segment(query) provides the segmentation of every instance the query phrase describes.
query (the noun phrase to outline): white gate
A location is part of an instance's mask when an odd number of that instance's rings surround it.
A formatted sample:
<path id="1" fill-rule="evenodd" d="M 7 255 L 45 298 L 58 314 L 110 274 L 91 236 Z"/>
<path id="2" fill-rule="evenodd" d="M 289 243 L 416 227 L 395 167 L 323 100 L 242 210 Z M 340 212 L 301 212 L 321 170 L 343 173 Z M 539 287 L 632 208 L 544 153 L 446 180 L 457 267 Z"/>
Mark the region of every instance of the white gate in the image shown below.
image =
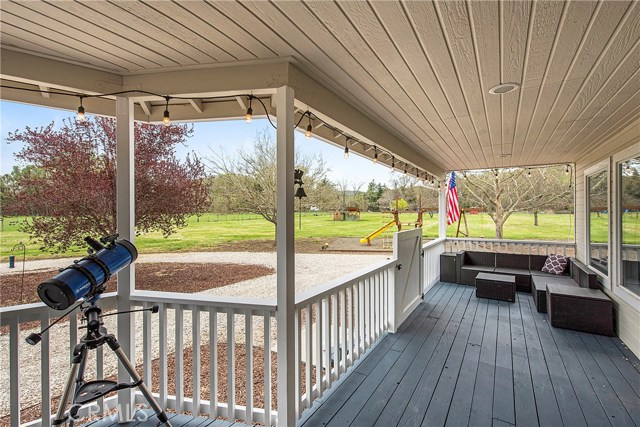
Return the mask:
<path id="1" fill-rule="evenodd" d="M 397 261 L 394 284 L 394 323 L 391 328 L 394 332 L 400 325 L 418 305 L 421 301 L 422 294 L 423 268 L 421 257 L 422 247 L 422 228 L 399 232 L 394 234 L 394 256 Z"/>

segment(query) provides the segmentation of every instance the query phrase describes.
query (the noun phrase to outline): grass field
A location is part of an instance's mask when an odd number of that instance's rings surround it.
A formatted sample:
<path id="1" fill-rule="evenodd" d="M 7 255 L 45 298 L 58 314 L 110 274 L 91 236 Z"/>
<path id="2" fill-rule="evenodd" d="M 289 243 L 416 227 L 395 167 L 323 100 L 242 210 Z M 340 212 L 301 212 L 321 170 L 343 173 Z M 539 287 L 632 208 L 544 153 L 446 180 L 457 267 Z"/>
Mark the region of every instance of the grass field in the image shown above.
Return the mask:
<path id="1" fill-rule="evenodd" d="M 161 233 L 149 233 L 136 238 L 136 245 L 142 253 L 183 251 L 204 251 L 209 250 L 220 244 L 243 240 L 274 239 L 276 227 L 255 215 L 228 215 L 206 214 L 199 218 L 193 217 L 189 219 L 188 226 L 167 238 L 162 237 Z M 372 232 L 391 220 L 391 215 L 378 213 L 362 213 L 360 221 L 334 221 L 329 213 L 304 213 L 302 217 L 302 228 L 298 230 L 298 213 L 295 220 L 296 230 L 296 238 L 312 238 L 363 237 Z M 566 214 L 539 214 L 537 228 L 533 224 L 533 214 L 517 213 L 511 216 L 505 225 L 504 232 L 506 239 L 561 240 L 574 240 L 573 228 L 574 216 Z M 57 256 L 73 256 L 85 254 L 85 249 L 81 248 L 65 254 L 54 255 L 40 251 L 37 243 L 29 241 L 29 236 L 18 231 L 17 218 L 5 218 L 1 232 L 0 247 L 0 260 L 5 263 L 13 245 L 22 241 L 27 247 L 27 259 L 46 258 Z M 466 215 L 471 237 L 495 238 L 495 229 L 493 222 L 487 214 Z M 423 229 L 425 238 L 437 238 L 438 221 L 437 214 L 431 217 L 425 212 Z M 402 223 L 417 221 L 417 213 L 400 214 Z M 598 219 L 598 232 L 606 233 L 606 215 Z M 455 236 L 457 225 L 450 225 L 447 230 L 447 236 Z M 599 223 L 604 217 L 604 227 Z M 464 231 L 464 223 L 460 229 Z"/>

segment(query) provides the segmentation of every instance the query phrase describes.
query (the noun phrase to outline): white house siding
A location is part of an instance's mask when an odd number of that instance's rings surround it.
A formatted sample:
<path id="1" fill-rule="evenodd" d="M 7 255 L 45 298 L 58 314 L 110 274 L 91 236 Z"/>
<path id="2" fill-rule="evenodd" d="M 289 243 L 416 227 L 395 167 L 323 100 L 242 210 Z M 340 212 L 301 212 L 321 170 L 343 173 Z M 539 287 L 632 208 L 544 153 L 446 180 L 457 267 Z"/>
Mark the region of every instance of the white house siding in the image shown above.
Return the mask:
<path id="1" fill-rule="evenodd" d="M 616 198 L 613 192 L 613 174 L 615 174 L 615 167 L 612 156 L 635 144 L 640 145 L 640 120 L 636 120 L 631 125 L 624 128 L 613 137 L 602 143 L 595 149 L 588 153 L 576 163 L 575 188 L 576 214 L 575 212 L 577 257 L 582 262 L 587 262 L 586 243 L 585 170 L 601 162 L 608 162 L 610 169 L 610 203 L 615 203 Z M 636 355 L 640 356 L 640 311 L 625 301 L 635 297 L 629 296 L 625 299 L 613 293 L 613 283 L 610 288 L 603 287 L 603 291 L 614 301 L 616 326 L 617 334 L 621 339 Z M 609 242 L 613 242 L 613 235 L 616 227 L 610 227 Z"/>

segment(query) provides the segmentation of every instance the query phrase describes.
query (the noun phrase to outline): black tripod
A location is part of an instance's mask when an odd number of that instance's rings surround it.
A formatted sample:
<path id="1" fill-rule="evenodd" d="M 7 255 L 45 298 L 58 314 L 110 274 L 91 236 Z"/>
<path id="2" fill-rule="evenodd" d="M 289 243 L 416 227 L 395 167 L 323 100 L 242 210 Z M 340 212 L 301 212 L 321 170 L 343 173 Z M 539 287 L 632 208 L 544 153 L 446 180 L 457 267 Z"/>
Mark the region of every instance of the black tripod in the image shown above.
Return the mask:
<path id="1" fill-rule="evenodd" d="M 69 426 L 73 426 L 80 408 L 84 405 L 94 401 L 114 391 L 130 388 L 138 388 L 158 417 L 159 422 L 171 427 L 166 414 L 160 407 L 136 370 L 121 348 L 114 335 L 108 334 L 101 320 L 101 310 L 93 300 L 88 307 L 81 307 L 86 325 L 80 328 L 86 328 L 87 332 L 73 350 L 71 370 L 55 417 L 52 424 L 59 425 L 69 421 Z M 84 381 L 84 374 L 88 352 L 103 345 L 106 342 L 109 347 L 114 352 L 133 380 L 131 383 L 119 383 L 114 381 L 104 380 Z M 149 310 L 156 314 L 159 307 L 155 306 L 149 309 L 132 311 L 144 311 Z M 71 405 L 68 411 L 66 409 L 71 397 Z"/>

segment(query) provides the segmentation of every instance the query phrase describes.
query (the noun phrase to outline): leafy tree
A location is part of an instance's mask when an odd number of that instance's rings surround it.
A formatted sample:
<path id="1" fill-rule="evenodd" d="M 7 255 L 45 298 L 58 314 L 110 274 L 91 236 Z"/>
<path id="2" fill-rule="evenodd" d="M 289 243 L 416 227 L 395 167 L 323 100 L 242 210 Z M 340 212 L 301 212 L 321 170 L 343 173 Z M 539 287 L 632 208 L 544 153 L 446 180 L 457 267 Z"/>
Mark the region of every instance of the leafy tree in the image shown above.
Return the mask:
<path id="1" fill-rule="evenodd" d="M 368 210 L 375 212 L 379 212 L 380 208 L 379 201 L 385 191 L 386 187 L 380 183 L 376 183 L 373 179 L 368 185 L 367 190 L 365 196 L 366 201 L 368 205 Z"/>
<path id="2" fill-rule="evenodd" d="M 60 129 L 54 129 L 54 124 L 34 129 L 29 128 L 9 134 L 8 141 L 26 144 L 16 155 L 17 160 L 33 165 L 33 169 L 17 177 L 15 197 L 9 208 L 15 211 L 27 209 L 32 217 L 21 225 L 21 230 L 31 234 L 32 239 L 43 242 L 43 248 L 55 252 L 63 252 L 73 245 L 82 244 L 83 236 L 113 234 L 116 230 L 116 124 L 114 118 L 96 117 L 83 122 L 65 121 Z M 189 155 L 183 163 L 175 157 L 175 145 L 183 143 L 194 131 L 186 125 L 162 126 L 135 122 L 134 130 L 135 144 L 135 217 L 136 232 L 161 231 L 165 237 L 186 224 L 186 218 L 207 208 L 207 190 L 203 165 L 195 155 Z"/>
<path id="3" fill-rule="evenodd" d="M 268 221 L 275 225 L 277 221 L 276 202 L 276 144 L 272 135 L 267 130 L 257 131 L 253 146 L 249 149 L 240 149 L 233 155 L 229 155 L 223 152 L 213 154 L 206 159 L 210 169 L 215 177 L 217 197 L 226 201 L 228 208 L 236 212 L 249 212 L 258 214 Z M 302 200 L 303 208 L 307 208 L 312 205 L 319 206 L 327 206 L 328 199 L 335 200 L 332 188 L 326 178 L 328 170 L 324 161 L 320 156 L 308 156 L 304 157 L 296 154 L 295 162 L 296 168 L 304 170 L 303 180 L 305 191 L 308 197 Z"/>

